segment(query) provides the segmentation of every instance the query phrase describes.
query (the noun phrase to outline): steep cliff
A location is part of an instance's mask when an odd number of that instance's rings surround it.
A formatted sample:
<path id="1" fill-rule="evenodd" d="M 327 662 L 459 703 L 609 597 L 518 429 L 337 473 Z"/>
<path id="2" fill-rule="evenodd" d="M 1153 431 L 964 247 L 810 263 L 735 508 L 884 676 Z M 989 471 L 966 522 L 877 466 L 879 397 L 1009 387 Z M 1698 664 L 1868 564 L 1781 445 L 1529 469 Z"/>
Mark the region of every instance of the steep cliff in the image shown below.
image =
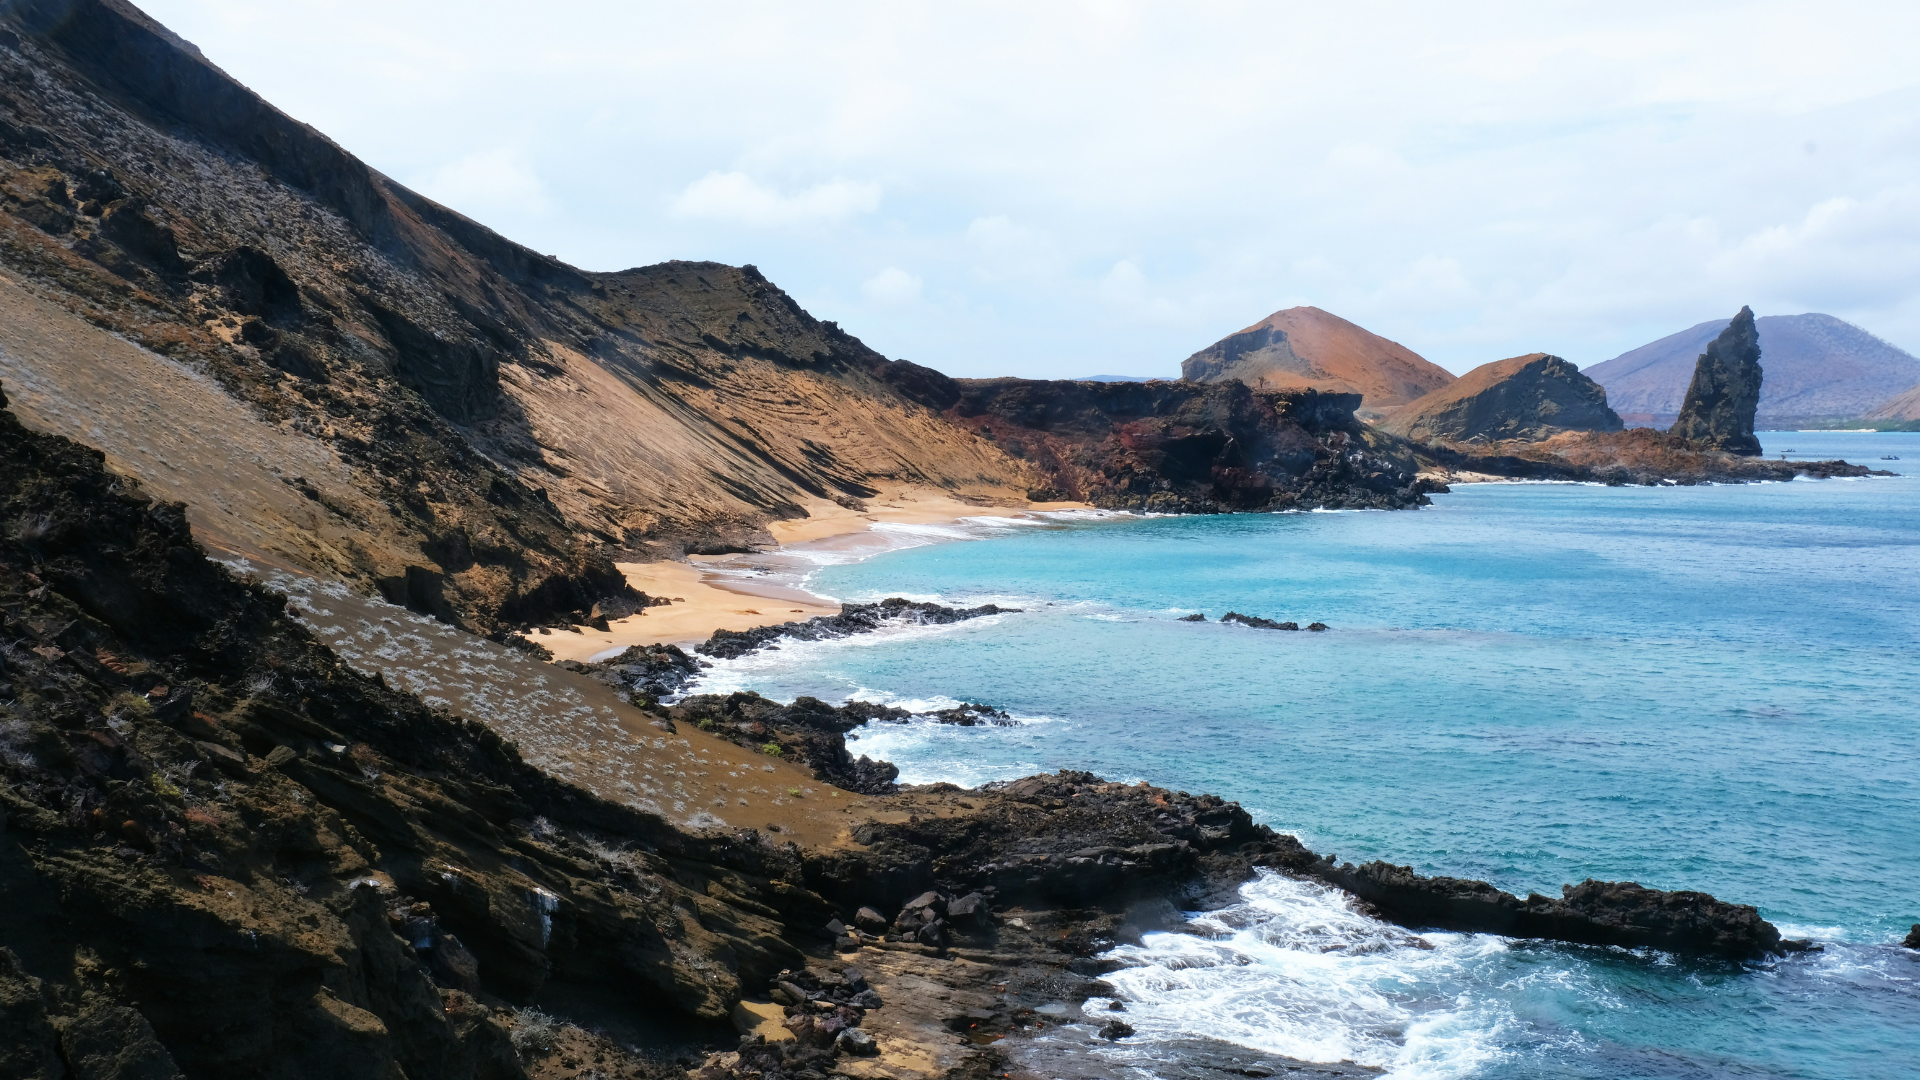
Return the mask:
<path id="1" fill-rule="evenodd" d="M 956 381 L 957 397 L 946 411 L 1006 452 L 1033 464 L 1047 481 L 1032 497 L 1084 500 L 1101 507 L 1179 512 L 1336 507 L 1399 508 L 1428 502 L 1403 447 L 1365 431 L 1353 418 L 1360 395 L 1304 390 L 1277 392 L 1255 390 L 1238 381 L 1208 384 L 1158 380 L 1141 383 L 996 379 Z"/>
<path id="2" fill-rule="evenodd" d="M 1619 431 L 1624 424 L 1607 404 L 1606 391 L 1563 358 L 1537 353 L 1481 365 L 1451 384 L 1411 402 L 1381 424 L 1382 429 L 1422 442 L 1471 440 L 1543 439 L 1563 431 Z"/>
<path id="3" fill-rule="evenodd" d="M 769 518 L 800 515 L 808 501 L 862 496 L 888 484 L 923 485 L 988 500 L 1015 500 L 1036 481 L 1031 469 L 903 395 L 930 373 L 885 359 L 833 325 L 814 319 L 752 268 L 676 262 L 611 274 L 589 274 L 522 247 L 382 176 L 310 128 L 278 112 L 129 5 L 111 0 L 19 0 L 0 9 L 0 270 L 0 366 L 26 422 L 97 443 L 121 468 L 186 501 L 196 530 L 224 548 L 338 578 L 482 629 L 578 612 L 622 586 L 607 553 L 659 558 L 692 539 L 749 540 Z"/>
<path id="4" fill-rule="evenodd" d="M 1669 430 L 1672 435 L 1739 455 L 1758 456 L 1761 448 L 1754 434 L 1754 421 L 1762 386 L 1761 350 L 1751 308 L 1743 307 L 1724 331 L 1715 338 L 1697 360 L 1693 377 L 1678 418 Z"/>
<path id="5" fill-rule="evenodd" d="M 1388 411 L 1451 383 L 1455 377 L 1405 347 L 1313 306 L 1285 309 L 1194 354 L 1182 363 L 1182 378 L 1193 381 L 1217 382 L 1237 379 L 1263 389 L 1309 389 L 1362 395 L 1361 410 L 1368 415 Z"/>

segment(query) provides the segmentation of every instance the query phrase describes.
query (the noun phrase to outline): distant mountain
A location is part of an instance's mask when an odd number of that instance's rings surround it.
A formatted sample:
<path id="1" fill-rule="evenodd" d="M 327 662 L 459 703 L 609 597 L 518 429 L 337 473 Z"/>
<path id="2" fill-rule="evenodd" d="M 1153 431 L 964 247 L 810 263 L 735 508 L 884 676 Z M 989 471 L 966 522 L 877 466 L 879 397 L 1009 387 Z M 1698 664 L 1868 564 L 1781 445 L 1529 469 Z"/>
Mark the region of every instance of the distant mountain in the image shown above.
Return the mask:
<path id="1" fill-rule="evenodd" d="M 1363 394 L 1362 413 L 1382 414 L 1453 382 L 1455 376 L 1401 345 L 1318 308 L 1307 306 L 1285 309 L 1194 354 L 1181 364 L 1183 378 L 1206 383 L 1237 379 L 1251 386 L 1272 389 L 1306 388 Z"/>
<path id="2" fill-rule="evenodd" d="M 1824 313 L 1757 318 L 1764 373 L 1757 423 L 1762 427 L 1864 416 L 1920 382 L 1920 359 L 1861 329 Z M 1585 369 L 1584 373 L 1606 388 L 1610 404 L 1628 423 L 1666 427 L 1679 412 L 1700 353 L 1730 322 L 1722 319 L 1704 322 Z"/>
<path id="3" fill-rule="evenodd" d="M 1622 430 L 1622 421 L 1608 405 L 1606 392 L 1569 362 L 1557 356 L 1535 353 L 1485 364 L 1396 411 L 1380 428 L 1420 442 L 1511 439 L 1540 440 L 1568 430 L 1609 432 Z"/>

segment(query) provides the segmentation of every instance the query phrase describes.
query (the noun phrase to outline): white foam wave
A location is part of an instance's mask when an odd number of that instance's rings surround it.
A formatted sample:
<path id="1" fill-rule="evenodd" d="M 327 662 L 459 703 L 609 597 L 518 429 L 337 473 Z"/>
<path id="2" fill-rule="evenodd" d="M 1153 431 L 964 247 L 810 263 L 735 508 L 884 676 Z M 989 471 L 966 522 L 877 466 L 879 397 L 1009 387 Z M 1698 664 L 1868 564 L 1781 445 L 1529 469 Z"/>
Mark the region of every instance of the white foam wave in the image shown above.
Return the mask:
<path id="1" fill-rule="evenodd" d="M 1129 1020 L 1146 1038 L 1206 1037 L 1301 1060 L 1331 1062 L 1349 1060 L 1386 1069 L 1397 1078 L 1438 1078 L 1470 1075 L 1502 1056 L 1502 1032 L 1517 1023 L 1508 1008 L 1490 995 L 1475 994 L 1462 977 L 1473 964 L 1508 949 L 1504 939 L 1483 935 L 1427 934 L 1421 939 L 1362 914 L 1337 890 L 1264 871 L 1241 889 L 1242 904 L 1193 917 L 1186 933 L 1148 933 L 1139 945 L 1119 946 L 1107 955 L 1130 965 L 1105 977 L 1127 1003 Z"/>

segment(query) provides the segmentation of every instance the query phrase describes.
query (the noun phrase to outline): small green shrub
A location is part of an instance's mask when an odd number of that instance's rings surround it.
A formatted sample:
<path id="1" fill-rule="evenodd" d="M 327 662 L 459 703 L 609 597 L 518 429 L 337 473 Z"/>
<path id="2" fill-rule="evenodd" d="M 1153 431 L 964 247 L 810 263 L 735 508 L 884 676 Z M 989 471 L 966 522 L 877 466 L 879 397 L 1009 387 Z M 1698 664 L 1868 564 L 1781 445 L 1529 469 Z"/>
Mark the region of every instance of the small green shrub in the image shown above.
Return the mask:
<path id="1" fill-rule="evenodd" d="M 787 794 L 791 797 L 796 798 L 800 798 L 802 793 L 800 789 L 796 787 L 787 789 Z"/>
<path id="2" fill-rule="evenodd" d="M 780 757 L 784 756 L 784 750 L 779 744 L 770 742 L 761 746 L 761 752 L 769 756 Z"/>
<path id="3" fill-rule="evenodd" d="M 697 722 L 696 726 L 699 730 L 706 731 L 712 731 L 715 727 L 714 721 L 710 718 L 703 718 Z"/>

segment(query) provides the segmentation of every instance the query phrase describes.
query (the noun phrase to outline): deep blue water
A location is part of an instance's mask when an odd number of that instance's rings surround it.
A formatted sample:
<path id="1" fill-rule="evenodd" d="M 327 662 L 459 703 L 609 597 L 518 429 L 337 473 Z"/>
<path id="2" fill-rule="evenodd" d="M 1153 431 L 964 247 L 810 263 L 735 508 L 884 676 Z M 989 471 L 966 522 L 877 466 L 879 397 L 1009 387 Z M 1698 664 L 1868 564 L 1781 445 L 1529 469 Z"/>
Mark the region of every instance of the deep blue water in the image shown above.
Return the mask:
<path id="1" fill-rule="evenodd" d="M 1848 458 L 1908 473 L 1895 479 L 1659 489 L 1550 485 L 1465 485 L 1420 512 L 1088 519 L 1055 527 L 973 528 L 988 541 L 930 544 L 817 571 L 809 587 L 844 600 L 896 595 L 1020 605 L 1022 614 L 830 644 L 798 644 L 716 668 L 710 686 L 898 702 L 985 701 L 1029 721 L 1018 728 L 884 727 L 863 732 L 858 750 L 900 763 L 904 780 L 976 782 L 1068 767 L 1236 798 L 1259 819 L 1347 860 L 1383 858 L 1427 872 L 1484 878 L 1522 895 L 1591 877 L 1713 892 L 1828 946 L 1817 955 L 1746 967 L 1456 935 L 1430 934 L 1431 951 L 1395 946 L 1392 932 L 1345 930 L 1339 899 L 1279 878 L 1249 886 L 1247 906 L 1188 935 L 1151 936 L 1119 979 L 1142 1035 L 1223 1032 L 1261 1050 L 1392 1066 L 1395 1076 L 1920 1076 L 1920 956 L 1893 945 L 1920 916 L 1920 434 L 1765 433 L 1769 455 Z M 1324 634 L 1263 631 L 1213 622 L 1226 610 L 1333 626 Z M 1373 934 L 1379 947 L 1329 947 Z"/>

